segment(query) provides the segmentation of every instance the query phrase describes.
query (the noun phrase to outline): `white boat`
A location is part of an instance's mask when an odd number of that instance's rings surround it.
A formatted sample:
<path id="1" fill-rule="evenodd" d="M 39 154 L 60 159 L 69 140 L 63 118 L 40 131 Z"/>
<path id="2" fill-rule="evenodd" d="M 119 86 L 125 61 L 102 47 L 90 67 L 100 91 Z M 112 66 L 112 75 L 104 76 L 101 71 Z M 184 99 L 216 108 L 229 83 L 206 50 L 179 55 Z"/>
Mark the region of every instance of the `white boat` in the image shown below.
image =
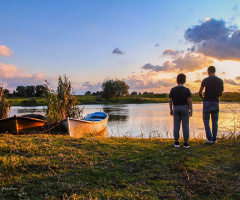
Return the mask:
<path id="1" fill-rule="evenodd" d="M 78 138 L 86 136 L 96 136 L 98 135 L 106 129 L 109 116 L 106 113 L 102 112 L 96 112 L 88 115 L 82 119 L 67 118 L 61 121 L 61 122 L 63 126 L 67 131 L 71 137 L 75 137 Z"/>

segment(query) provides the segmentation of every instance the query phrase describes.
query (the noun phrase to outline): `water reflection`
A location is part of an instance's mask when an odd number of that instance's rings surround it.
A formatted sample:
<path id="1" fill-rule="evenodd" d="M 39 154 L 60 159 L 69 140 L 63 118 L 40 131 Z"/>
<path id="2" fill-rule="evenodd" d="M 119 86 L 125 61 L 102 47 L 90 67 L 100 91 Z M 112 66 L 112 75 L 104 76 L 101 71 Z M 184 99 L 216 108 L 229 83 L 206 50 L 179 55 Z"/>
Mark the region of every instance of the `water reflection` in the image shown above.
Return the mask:
<path id="1" fill-rule="evenodd" d="M 112 107 L 106 106 L 103 107 L 103 112 L 104 112 L 108 113 L 109 117 L 109 122 L 120 121 L 127 121 L 129 118 L 129 109 L 127 105 L 118 105 L 114 106 L 110 106 Z"/>
<path id="2" fill-rule="evenodd" d="M 30 107 L 12 106 L 9 112 L 9 115 L 10 117 L 15 115 L 19 116 L 17 115 L 30 114 L 37 114 L 44 115 L 44 108 L 46 107 L 42 106 Z"/>
<path id="3" fill-rule="evenodd" d="M 115 137 L 123 137 L 123 136 L 151 138 L 156 137 L 169 138 L 173 138 L 173 117 L 169 115 L 169 107 L 167 103 L 161 104 L 138 104 L 116 105 L 90 105 L 80 106 L 81 108 L 84 107 L 83 116 L 85 116 L 90 113 L 100 111 L 100 110 L 105 112 L 109 115 L 108 128 L 108 135 Z M 240 127 L 238 114 L 240 110 L 239 104 L 220 104 L 220 110 L 219 128 L 220 134 L 227 134 L 232 131 L 239 132 Z M 194 112 L 192 117 L 190 119 L 190 138 L 205 138 L 205 132 L 203 123 L 202 118 L 202 104 L 194 104 L 193 107 Z M 28 114 L 33 113 L 40 114 L 44 114 L 42 105 L 38 107 L 11 107 L 11 112 L 10 110 L 9 116 L 23 114 Z"/>

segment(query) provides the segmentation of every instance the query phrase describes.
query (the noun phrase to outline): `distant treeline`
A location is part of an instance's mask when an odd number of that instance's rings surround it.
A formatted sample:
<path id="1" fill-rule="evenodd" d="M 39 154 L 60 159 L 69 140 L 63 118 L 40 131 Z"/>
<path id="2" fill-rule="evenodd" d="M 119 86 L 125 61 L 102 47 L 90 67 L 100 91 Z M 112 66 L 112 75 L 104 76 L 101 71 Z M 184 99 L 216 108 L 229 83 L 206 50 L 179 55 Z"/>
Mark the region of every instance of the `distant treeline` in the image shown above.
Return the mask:
<path id="1" fill-rule="evenodd" d="M 164 98 L 168 97 L 168 93 L 160 93 L 162 94 L 151 92 L 142 92 L 144 93 L 133 91 L 131 94 L 130 92 L 130 96 L 140 96 L 144 95 L 146 97 L 150 96 L 148 97 L 152 98 Z M 84 94 L 86 95 L 101 96 L 103 92 L 104 91 L 100 91 L 94 92 L 88 91 Z"/>
<path id="2" fill-rule="evenodd" d="M 3 91 L 4 95 L 8 97 L 47 97 L 48 95 L 48 90 L 47 86 L 43 85 L 39 85 L 35 86 L 31 85 L 32 86 L 17 86 L 16 90 L 14 90 L 11 94 L 10 91 L 7 89 L 3 89 Z M 1 91 L 2 89 L 3 88 L 0 88 Z"/>
<path id="3" fill-rule="evenodd" d="M 31 85 L 32 86 L 17 86 L 16 90 L 14 90 L 11 94 L 8 89 L 4 89 L 3 92 L 6 97 L 47 97 L 49 93 L 47 86 L 43 85 L 39 85 L 35 86 Z M 142 92 L 144 93 L 134 91 L 129 94 L 125 96 L 133 97 L 137 97 L 154 98 L 165 98 L 165 99 L 169 97 L 169 93 L 162 93 L 146 92 Z M 232 101 L 239 102 L 240 100 L 240 92 L 224 92 L 222 97 L 220 97 L 221 101 L 225 101 L 234 102 Z M 88 91 L 86 93 L 85 91 L 85 96 L 96 96 L 95 98 L 99 97 L 99 98 L 103 96 L 103 91 L 98 91 L 94 92 Z M 200 97 L 199 98 L 198 93 L 192 93 L 192 97 L 193 101 L 202 101 Z M 0 86 L 0 91 L 1 93 L 2 89 Z"/>

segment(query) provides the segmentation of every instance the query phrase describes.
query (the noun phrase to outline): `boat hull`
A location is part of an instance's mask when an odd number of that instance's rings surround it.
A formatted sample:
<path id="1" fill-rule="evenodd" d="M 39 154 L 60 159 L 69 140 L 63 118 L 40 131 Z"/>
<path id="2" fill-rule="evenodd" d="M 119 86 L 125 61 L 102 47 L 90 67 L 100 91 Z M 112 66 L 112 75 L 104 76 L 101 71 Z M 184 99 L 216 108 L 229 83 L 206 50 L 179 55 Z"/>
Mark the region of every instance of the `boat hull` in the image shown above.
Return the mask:
<path id="1" fill-rule="evenodd" d="M 109 115 L 105 114 L 106 116 L 105 118 L 97 121 L 92 120 L 92 121 L 86 117 L 85 119 L 79 120 L 80 119 L 67 118 L 61 121 L 61 122 L 63 126 L 67 131 L 70 136 L 73 137 L 80 138 L 86 136 L 96 136 L 105 135 L 101 133 L 105 130 L 106 130 L 108 120 L 108 116 Z"/>
<path id="2" fill-rule="evenodd" d="M 36 127 L 43 126 L 47 123 L 43 120 L 27 117 L 17 116 L 13 116 L 15 117 L 12 117 L 4 119 L 0 119 L 0 131 L 3 132 L 15 133 L 17 134 L 21 131 L 25 129 Z"/>

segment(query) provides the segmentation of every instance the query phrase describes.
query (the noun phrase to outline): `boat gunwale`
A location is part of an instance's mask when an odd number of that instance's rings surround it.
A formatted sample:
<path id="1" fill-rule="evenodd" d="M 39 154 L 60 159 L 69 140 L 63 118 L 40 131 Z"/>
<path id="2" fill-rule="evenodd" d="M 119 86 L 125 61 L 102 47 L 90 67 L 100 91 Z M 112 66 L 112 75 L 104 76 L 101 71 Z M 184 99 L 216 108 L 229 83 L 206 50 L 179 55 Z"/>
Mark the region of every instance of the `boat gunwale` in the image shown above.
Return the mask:
<path id="1" fill-rule="evenodd" d="M 28 117 L 18 116 L 14 117 L 16 116 L 12 116 L 12 117 L 1 119 L 0 118 L 0 122 L 2 121 L 6 121 L 10 120 L 8 121 L 16 119 L 21 119 L 26 120 L 24 119 L 29 120 L 35 121 L 47 123 L 45 122 L 47 121 L 40 119 Z"/>
<path id="2" fill-rule="evenodd" d="M 101 123 L 107 120 L 108 120 L 109 117 L 107 115 L 107 117 L 99 121 L 92 121 L 81 119 L 69 118 L 69 120 L 79 122 L 88 123 L 92 123 L 96 124 L 97 123 Z M 67 117 L 66 119 L 64 119 L 60 122 L 67 121 Z"/>

